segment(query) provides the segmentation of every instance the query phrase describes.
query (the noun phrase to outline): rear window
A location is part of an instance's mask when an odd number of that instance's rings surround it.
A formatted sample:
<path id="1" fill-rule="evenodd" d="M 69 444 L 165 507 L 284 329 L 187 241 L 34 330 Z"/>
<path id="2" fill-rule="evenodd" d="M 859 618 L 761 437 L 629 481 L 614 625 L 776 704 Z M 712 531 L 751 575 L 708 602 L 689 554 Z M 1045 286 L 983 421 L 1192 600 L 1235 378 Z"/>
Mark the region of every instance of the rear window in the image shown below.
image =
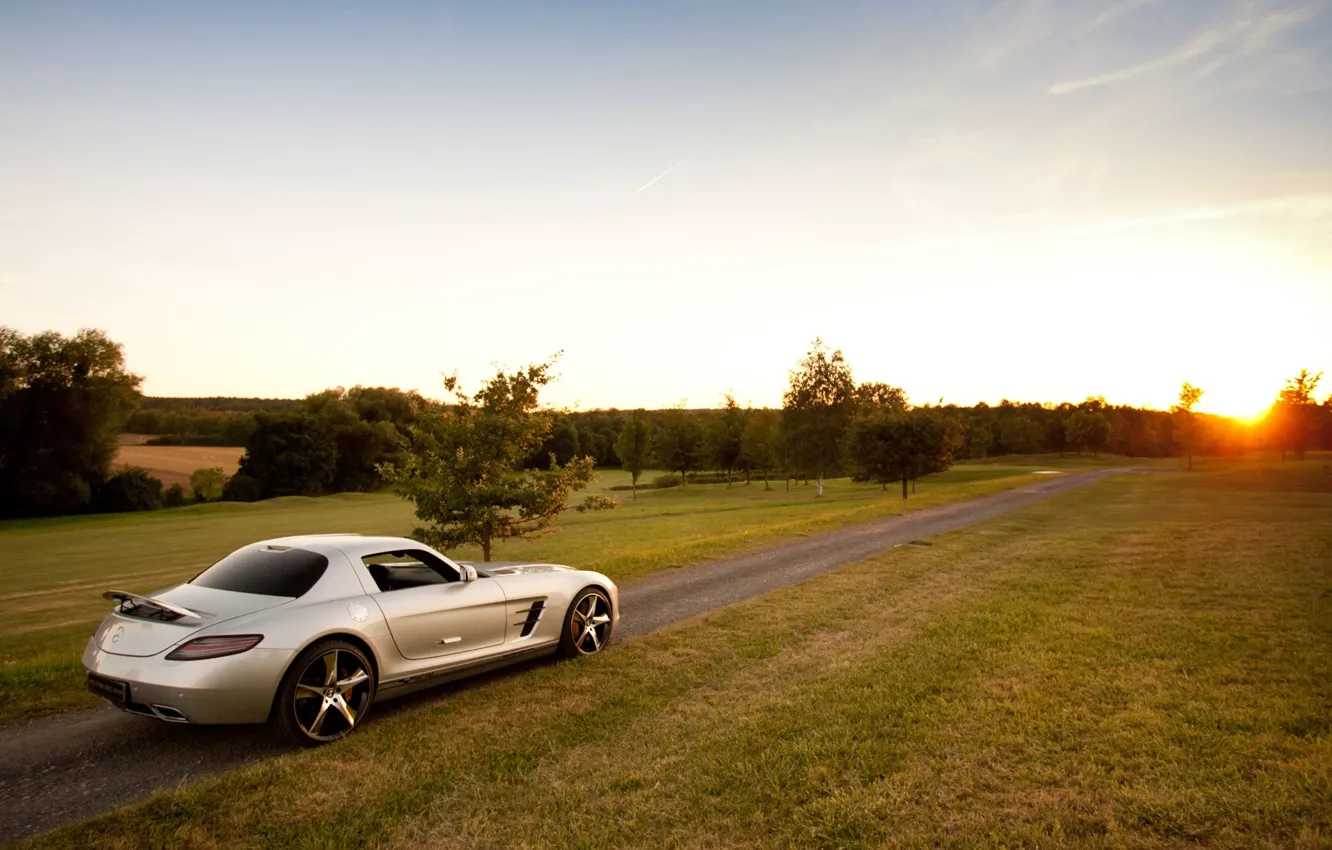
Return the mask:
<path id="1" fill-rule="evenodd" d="M 244 548 L 222 559 L 195 577 L 190 583 L 197 586 L 243 593 L 293 598 L 300 597 L 310 590 L 323 574 L 328 565 L 327 557 L 314 552 L 295 548 L 263 548 Z"/>

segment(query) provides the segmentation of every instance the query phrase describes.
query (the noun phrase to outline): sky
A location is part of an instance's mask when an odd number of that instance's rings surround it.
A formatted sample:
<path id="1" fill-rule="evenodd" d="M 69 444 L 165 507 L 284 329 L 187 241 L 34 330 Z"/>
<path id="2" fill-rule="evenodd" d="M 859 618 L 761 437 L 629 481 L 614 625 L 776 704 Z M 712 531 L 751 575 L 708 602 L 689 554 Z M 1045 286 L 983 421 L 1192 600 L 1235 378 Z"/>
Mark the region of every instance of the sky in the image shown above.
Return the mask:
<path id="1" fill-rule="evenodd" d="M 816 336 L 844 352 L 859 379 L 901 385 L 914 402 L 1107 400 L 1167 408 L 1184 380 L 1205 388 L 1201 409 L 1240 417 L 1259 413 L 1299 368 L 1332 371 L 1332 3 L 1327 0 L 1008 0 L 997 2 L 321 3 L 0 2 L 0 323 L 28 332 L 99 327 L 119 342 L 148 395 L 296 397 L 332 386 L 393 385 L 439 398 L 443 373 L 474 387 L 498 366 L 517 367 L 563 352 L 547 401 L 576 408 L 714 406 L 730 391 L 742 404 L 779 405 L 788 374 Z"/>

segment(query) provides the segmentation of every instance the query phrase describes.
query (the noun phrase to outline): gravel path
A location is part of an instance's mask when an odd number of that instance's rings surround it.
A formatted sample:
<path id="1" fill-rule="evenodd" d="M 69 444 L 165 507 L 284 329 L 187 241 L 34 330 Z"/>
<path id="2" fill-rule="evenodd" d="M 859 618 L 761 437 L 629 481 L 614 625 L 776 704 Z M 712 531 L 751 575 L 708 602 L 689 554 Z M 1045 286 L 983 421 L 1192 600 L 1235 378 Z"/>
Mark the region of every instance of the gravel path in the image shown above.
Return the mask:
<path id="1" fill-rule="evenodd" d="M 9 841 L 121 806 L 162 788 L 171 787 L 284 751 L 262 727 L 194 727 L 169 724 L 130 715 L 105 706 L 0 728 L 0 809 L 0 841 Z M 1127 470 L 1120 468 L 1078 474 L 1043 477 L 1026 486 L 980 499 L 919 511 L 692 567 L 660 573 L 625 586 L 621 592 L 622 619 L 616 639 L 645 634 L 687 618 L 805 580 L 896 546 L 983 521 L 1065 490 Z M 520 667 L 376 706 L 375 716 L 383 717 L 423 699 L 437 699 L 453 690 L 525 669 Z"/>

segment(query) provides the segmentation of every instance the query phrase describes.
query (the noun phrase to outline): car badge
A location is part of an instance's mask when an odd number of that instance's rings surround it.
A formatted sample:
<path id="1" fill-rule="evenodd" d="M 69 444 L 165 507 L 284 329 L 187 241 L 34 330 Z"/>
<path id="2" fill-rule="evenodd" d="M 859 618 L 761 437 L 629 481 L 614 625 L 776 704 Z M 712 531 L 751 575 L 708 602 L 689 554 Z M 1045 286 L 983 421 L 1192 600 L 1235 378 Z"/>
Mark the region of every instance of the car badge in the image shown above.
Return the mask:
<path id="1" fill-rule="evenodd" d="M 124 631 L 124 626 L 119 626 L 114 632 L 111 637 L 111 643 L 117 643 L 120 639 Z"/>

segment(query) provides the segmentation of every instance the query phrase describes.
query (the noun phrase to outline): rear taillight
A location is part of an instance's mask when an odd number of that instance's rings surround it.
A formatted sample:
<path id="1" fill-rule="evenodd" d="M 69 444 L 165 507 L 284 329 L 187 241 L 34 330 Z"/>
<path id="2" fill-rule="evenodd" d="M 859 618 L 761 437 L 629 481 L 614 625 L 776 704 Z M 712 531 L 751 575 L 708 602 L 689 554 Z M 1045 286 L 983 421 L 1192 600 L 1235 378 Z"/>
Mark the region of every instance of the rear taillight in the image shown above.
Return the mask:
<path id="1" fill-rule="evenodd" d="M 236 635 L 203 637 L 188 641 L 166 655 L 166 660 L 196 660 L 220 657 L 242 653 L 254 647 L 263 640 L 263 635 Z"/>

